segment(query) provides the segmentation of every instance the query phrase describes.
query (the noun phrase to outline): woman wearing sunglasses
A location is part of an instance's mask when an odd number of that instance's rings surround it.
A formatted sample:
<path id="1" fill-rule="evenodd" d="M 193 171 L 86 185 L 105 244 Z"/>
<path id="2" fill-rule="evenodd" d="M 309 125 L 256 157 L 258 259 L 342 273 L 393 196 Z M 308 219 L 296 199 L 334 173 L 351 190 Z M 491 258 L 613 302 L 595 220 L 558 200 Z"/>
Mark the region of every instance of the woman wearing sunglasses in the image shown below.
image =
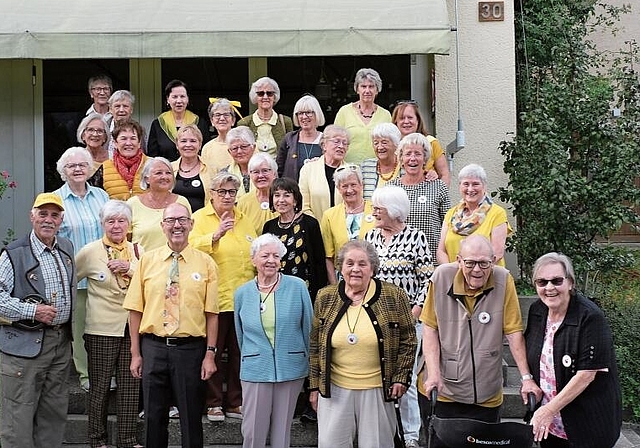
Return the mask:
<path id="1" fill-rule="evenodd" d="M 447 211 L 443 222 L 436 257 L 438 263 L 442 264 L 455 261 L 461 240 L 472 234 L 482 235 L 491 241 L 495 258 L 495 264 L 505 267 L 504 255 L 507 236 L 512 233 L 512 229 L 508 221 L 505 209 L 494 203 L 487 194 L 487 176 L 485 170 L 477 164 L 469 164 L 461 169 L 458 175 L 461 201 L 456 205 Z"/>
<path id="2" fill-rule="evenodd" d="M 538 396 L 539 406 L 533 415 L 531 422 L 534 440 L 539 442 L 542 448 L 556 447 L 609 448 L 615 445 L 621 430 L 621 394 L 611 330 L 603 313 L 594 303 L 575 289 L 575 275 L 571 260 L 565 255 L 552 252 L 541 256 L 534 265 L 532 278 L 539 298 L 529 309 L 525 338 L 528 365 L 532 375 L 523 379 L 523 383 L 533 380 L 541 387 L 542 397 Z"/>
<path id="3" fill-rule="evenodd" d="M 276 81 L 268 77 L 262 77 L 253 83 L 249 92 L 250 101 L 257 106 L 256 112 L 242 119 L 238 122 L 238 126 L 248 126 L 255 135 L 256 145 L 257 150 L 268 153 L 275 159 L 277 150 L 283 140 L 286 133 L 293 131 L 293 123 L 291 118 L 275 112 L 273 108 L 280 98 L 280 90 Z"/>

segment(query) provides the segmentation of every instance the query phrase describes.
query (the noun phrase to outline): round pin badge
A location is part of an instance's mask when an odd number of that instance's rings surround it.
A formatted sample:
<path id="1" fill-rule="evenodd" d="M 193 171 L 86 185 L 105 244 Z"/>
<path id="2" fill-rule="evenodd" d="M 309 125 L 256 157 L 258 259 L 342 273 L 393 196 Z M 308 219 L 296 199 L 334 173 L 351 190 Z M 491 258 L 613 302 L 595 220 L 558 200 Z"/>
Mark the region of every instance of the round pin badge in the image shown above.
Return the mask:
<path id="1" fill-rule="evenodd" d="M 261 202 L 260 204 L 260 208 L 263 210 L 268 210 L 269 208 L 269 203 L 267 202 Z"/>
<path id="2" fill-rule="evenodd" d="M 264 313 L 266 311 L 267 307 L 265 303 L 263 302 L 261 302 L 260 305 L 260 313 Z"/>
<path id="3" fill-rule="evenodd" d="M 106 279 L 106 274 L 103 272 L 99 272 L 98 276 L 98 280 L 101 282 L 104 282 Z"/>
<path id="4" fill-rule="evenodd" d="M 198 272 L 194 272 L 193 274 L 192 272 L 192 279 L 195 281 L 200 281 L 201 277 L 201 276 Z"/>
<path id="5" fill-rule="evenodd" d="M 483 324 L 486 324 L 490 322 L 491 318 L 490 314 L 487 312 L 481 312 L 478 317 L 478 321 Z"/>
<path id="6" fill-rule="evenodd" d="M 369 214 L 368 213 L 365 217 L 365 221 L 369 223 L 373 222 L 374 220 L 374 219 L 373 215 Z"/>
<path id="7" fill-rule="evenodd" d="M 572 360 L 570 356 L 568 355 L 564 355 L 562 358 L 562 363 L 564 367 L 570 367 L 572 362 Z"/>
<path id="8" fill-rule="evenodd" d="M 418 202 L 422 204 L 426 203 L 427 201 L 427 197 L 424 195 L 422 195 L 418 197 Z"/>
<path id="9" fill-rule="evenodd" d="M 250 235 L 246 235 L 246 237 L 247 241 L 252 242 L 253 242 L 253 237 Z"/>
<path id="10" fill-rule="evenodd" d="M 202 184 L 200 180 L 198 179 L 193 179 L 191 183 L 192 187 L 197 188 L 199 188 Z"/>
<path id="11" fill-rule="evenodd" d="M 347 342 L 351 345 L 355 345 L 358 341 L 358 340 L 357 336 L 353 333 L 349 333 L 347 337 Z"/>

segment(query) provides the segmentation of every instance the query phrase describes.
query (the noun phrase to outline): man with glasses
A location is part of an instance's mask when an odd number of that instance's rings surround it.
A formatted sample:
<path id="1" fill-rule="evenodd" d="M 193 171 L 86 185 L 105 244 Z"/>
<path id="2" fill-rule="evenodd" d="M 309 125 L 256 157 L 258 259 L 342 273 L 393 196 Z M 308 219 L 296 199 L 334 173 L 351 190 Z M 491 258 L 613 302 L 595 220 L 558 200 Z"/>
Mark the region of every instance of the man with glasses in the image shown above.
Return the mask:
<path id="1" fill-rule="evenodd" d="M 204 404 L 205 383 L 216 370 L 215 360 L 218 322 L 218 284 L 217 267 L 208 255 L 189 246 L 188 238 L 194 224 L 187 207 L 174 202 L 165 208 L 161 225 L 167 240 L 167 245 L 143 254 L 131 282 L 123 307 L 129 311 L 129 329 L 131 337 L 131 373 L 136 378 L 142 378 L 145 416 L 145 447 L 168 447 L 169 405 L 174 402 L 178 407 L 182 431 L 182 447 L 203 447 L 202 411 Z"/>
<path id="2" fill-rule="evenodd" d="M 88 81 L 88 91 L 93 103 L 87 110 L 85 114 L 87 116 L 92 113 L 97 113 L 103 116 L 103 117 L 110 126 L 113 117 L 109 109 L 109 101 L 112 91 L 112 79 L 106 75 L 98 75 L 90 78 Z"/>
<path id="3" fill-rule="evenodd" d="M 494 265 L 494 255 L 490 241 L 483 236 L 472 235 L 461 242 L 456 262 L 439 265 L 430 279 L 429 293 L 419 320 L 423 323 L 423 350 L 425 358 L 427 377 L 421 392 L 428 396 L 435 387 L 438 394 L 436 416 L 443 418 L 468 418 L 488 422 L 499 422 L 503 393 L 502 359 L 503 337 L 507 339 L 511 353 L 517 365 L 523 383 L 522 396 L 525 402 L 529 392 L 539 391 L 527 366 L 521 314 L 514 281 L 508 270 Z M 423 395 L 420 399 L 424 411 L 429 405 Z M 445 447 L 435 436 L 433 447 Z"/>

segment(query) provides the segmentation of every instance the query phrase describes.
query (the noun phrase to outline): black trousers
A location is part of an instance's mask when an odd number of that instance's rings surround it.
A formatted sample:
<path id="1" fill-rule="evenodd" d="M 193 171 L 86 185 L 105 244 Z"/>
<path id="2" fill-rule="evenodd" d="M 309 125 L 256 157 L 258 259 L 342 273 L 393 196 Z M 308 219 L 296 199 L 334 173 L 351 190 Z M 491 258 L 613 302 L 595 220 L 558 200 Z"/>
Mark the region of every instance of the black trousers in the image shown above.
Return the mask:
<path id="1" fill-rule="evenodd" d="M 173 403 L 179 408 L 183 448 L 203 448 L 202 412 L 204 407 L 205 384 L 201 379 L 201 367 L 206 349 L 206 342 L 204 338 L 189 338 L 188 342 L 175 346 L 170 346 L 149 336 L 143 336 L 141 342 L 141 352 L 143 359 L 142 385 L 145 414 L 146 448 L 167 448 L 168 442 L 169 406 Z"/>

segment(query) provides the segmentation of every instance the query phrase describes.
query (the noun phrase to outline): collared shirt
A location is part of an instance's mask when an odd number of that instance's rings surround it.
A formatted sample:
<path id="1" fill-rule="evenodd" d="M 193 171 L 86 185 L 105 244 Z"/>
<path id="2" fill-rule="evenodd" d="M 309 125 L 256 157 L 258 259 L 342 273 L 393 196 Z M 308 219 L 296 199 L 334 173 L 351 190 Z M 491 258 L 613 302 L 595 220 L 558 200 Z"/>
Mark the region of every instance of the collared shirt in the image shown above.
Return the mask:
<path id="1" fill-rule="evenodd" d="M 55 241 L 51 250 L 36 237 L 35 233 L 32 231 L 29 238 L 33 253 L 40 265 L 45 287 L 45 298 L 47 303 L 57 307 L 57 314 L 51 325 L 63 324 L 69 321 L 72 303 L 72 297 L 66 269 L 62 258 L 57 248 L 57 244 Z M 35 319 L 36 305 L 25 303 L 16 298 L 11 297 L 15 281 L 15 274 L 7 252 L 3 252 L 0 258 L 0 304 L 1 314 L 11 321 L 26 319 Z"/>
<path id="2" fill-rule="evenodd" d="M 67 182 L 53 193 L 61 197 L 64 207 L 64 218 L 57 234 L 68 239 L 73 243 L 75 255 L 85 245 L 102 237 L 103 231 L 100 221 L 99 214 L 101 207 L 110 199 L 104 190 L 86 184 L 87 191 L 84 197 L 80 197 L 73 192 Z M 78 283 L 78 289 L 87 289 L 87 281 L 83 280 Z"/>
<path id="3" fill-rule="evenodd" d="M 87 110 L 85 114 L 85 116 L 87 116 L 93 113 L 95 113 L 101 115 L 109 125 L 112 121 L 113 117 L 110 111 L 108 111 L 104 114 L 101 114 L 95 110 L 94 104 L 92 104 Z"/>
<path id="4" fill-rule="evenodd" d="M 180 303 L 179 328 L 170 336 L 181 337 L 206 337 L 206 313 L 218 313 L 218 277 L 216 265 L 208 255 L 188 246 L 179 255 L 179 299 Z M 166 245 L 142 255 L 123 304 L 124 309 L 142 312 L 139 334 L 154 334 L 162 337 L 169 336 L 163 325 L 163 314 L 165 307 L 165 296 L 168 274 L 172 260 L 172 250 Z"/>
<path id="5" fill-rule="evenodd" d="M 272 116 L 267 122 L 263 122 L 256 111 L 252 116 L 253 123 L 257 129 L 256 134 L 256 150 L 269 153 L 275 160 L 277 149 L 277 145 L 272 132 L 272 128 L 278 124 L 278 114 L 274 111 L 272 111 Z"/>
<path id="6" fill-rule="evenodd" d="M 219 228 L 221 220 L 210 203 L 193 214 L 194 227 L 189 236 L 189 243 L 195 248 L 211 256 L 219 268 L 219 282 L 218 287 L 220 310 L 224 312 L 234 310 L 234 301 L 233 294 L 238 287 L 254 277 L 255 270 L 250 257 L 250 247 L 252 242 L 256 237 L 254 226 L 246 216 L 236 208 L 234 208 L 234 227 L 212 246 L 213 233 Z"/>

